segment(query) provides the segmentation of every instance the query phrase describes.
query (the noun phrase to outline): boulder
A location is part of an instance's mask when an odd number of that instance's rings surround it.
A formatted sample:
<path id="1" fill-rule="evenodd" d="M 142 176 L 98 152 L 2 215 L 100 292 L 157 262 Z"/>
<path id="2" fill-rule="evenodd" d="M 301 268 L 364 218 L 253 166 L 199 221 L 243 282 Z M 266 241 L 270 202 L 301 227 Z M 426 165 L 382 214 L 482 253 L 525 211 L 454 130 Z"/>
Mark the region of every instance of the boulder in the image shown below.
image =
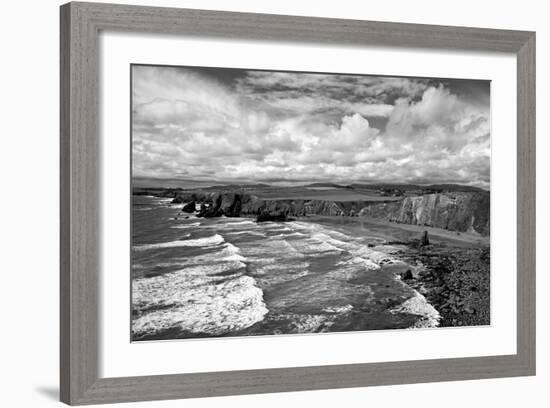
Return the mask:
<path id="1" fill-rule="evenodd" d="M 196 208 L 196 205 L 194 201 L 193 201 L 189 203 L 183 206 L 183 207 L 181 210 L 182 212 L 191 213 L 195 212 Z"/>
<path id="2" fill-rule="evenodd" d="M 414 279 L 414 276 L 411 270 L 412 269 L 407 269 L 402 275 L 402 279 L 405 280 L 410 280 Z"/>

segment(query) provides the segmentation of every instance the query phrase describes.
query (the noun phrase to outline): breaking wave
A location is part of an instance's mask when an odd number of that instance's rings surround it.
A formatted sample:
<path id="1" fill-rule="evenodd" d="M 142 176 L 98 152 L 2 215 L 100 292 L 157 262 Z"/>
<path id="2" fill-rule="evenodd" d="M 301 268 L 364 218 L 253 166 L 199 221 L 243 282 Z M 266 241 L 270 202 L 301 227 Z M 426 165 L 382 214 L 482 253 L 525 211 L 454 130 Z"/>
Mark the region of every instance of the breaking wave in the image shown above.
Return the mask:
<path id="1" fill-rule="evenodd" d="M 414 296 L 408 299 L 400 305 L 389 311 L 392 313 L 407 313 L 417 315 L 423 318 L 419 320 L 410 328 L 432 328 L 438 326 L 441 317 L 439 313 L 427 300 L 423 295 L 415 291 Z"/>
<path id="2" fill-rule="evenodd" d="M 178 229 L 190 229 L 195 228 L 200 226 L 202 224 L 199 222 L 194 222 L 192 223 L 180 224 L 172 226 L 171 228 Z"/>
<path id="3" fill-rule="evenodd" d="M 213 248 L 209 253 L 190 257 L 175 258 L 171 263 L 157 263 L 156 266 L 177 266 L 178 270 L 151 277 L 135 278 L 132 283 L 132 304 L 135 317 L 132 322 L 132 332 L 134 336 L 153 336 L 168 330 L 175 330 L 184 333 L 202 333 L 212 335 L 219 335 L 232 331 L 243 329 L 261 320 L 268 311 L 263 300 L 263 291 L 257 286 L 254 277 L 244 275 L 247 260 L 240 252 L 238 247 L 225 241 L 221 235 L 217 234 L 211 237 L 176 241 L 147 245 L 144 249 L 186 246 Z"/>
<path id="4" fill-rule="evenodd" d="M 241 275 L 225 276 L 217 276 L 225 265 L 219 265 L 217 269 L 201 267 L 183 270 L 152 278 L 138 279 L 133 282 L 133 308 L 140 316 L 132 320 L 132 333 L 137 336 L 151 335 L 171 329 L 176 329 L 182 332 L 218 335 L 248 327 L 264 318 L 268 311 L 263 300 L 263 292 L 256 286 L 254 278 Z"/>
<path id="5" fill-rule="evenodd" d="M 225 242 L 223 236 L 216 234 L 210 237 L 194 239 L 178 240 L 167 242 L 151 244 L 145 244 L 134 246 L 133 249 L 137 251 L 141 251 L 145 250 L 166 248 L 181 247 L 200 247 L 217 245 L 221 244 Z"/>

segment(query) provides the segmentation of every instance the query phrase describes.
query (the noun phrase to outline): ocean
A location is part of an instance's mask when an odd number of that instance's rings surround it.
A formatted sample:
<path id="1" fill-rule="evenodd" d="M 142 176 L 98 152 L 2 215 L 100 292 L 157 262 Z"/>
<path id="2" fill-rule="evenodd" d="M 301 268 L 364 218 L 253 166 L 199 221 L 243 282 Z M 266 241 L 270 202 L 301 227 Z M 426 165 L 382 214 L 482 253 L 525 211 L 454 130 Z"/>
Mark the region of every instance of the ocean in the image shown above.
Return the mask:
<path id="1" fill-rule="evenodd" d="M 345 224 L 321 222 L 307 219 L 285 222 L 256 223 L 252 218 L 202 218 L 180 212 L 184 204 L 171 204 L 171 199 L 146 196 L 132 196 L 132 300 L 131 333 L 133 341 L 229 336 L 274 335 L 437 327 L 440 316 L 421 294 L 404 283 L 398 276 L 399 272 L 415 267 L 399 259 L 399 245 L 388 245 L 385 238 L 375 230 L 347 228 Z"/>

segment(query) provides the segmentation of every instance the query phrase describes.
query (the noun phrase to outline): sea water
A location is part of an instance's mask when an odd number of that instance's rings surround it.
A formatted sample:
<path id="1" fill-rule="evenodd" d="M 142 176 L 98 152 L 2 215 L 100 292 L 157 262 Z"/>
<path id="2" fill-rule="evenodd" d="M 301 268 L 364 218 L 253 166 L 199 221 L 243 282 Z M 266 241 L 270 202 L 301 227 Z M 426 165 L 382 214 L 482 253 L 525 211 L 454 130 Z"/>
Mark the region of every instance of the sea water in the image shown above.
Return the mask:
<path id="1" fill-rule="evenodd" d="M 424 297 L 401 281 L 397 273 L 408 266 L 397 257 L 398 248 L 384 243 L 384 239 L 366 231 L 359 233 L 344 228 L 305 220 L 257 223 L 252 218 L 202 218 L 180 212 L 183 205 L 172 205 L 170 199 L 146 196 L 132 196 L 132 315 L 131 328 L 133 340 L 147 340 L 204 337 L 312 333 L 422 327 L 436 327 L 440 316 Z"/>

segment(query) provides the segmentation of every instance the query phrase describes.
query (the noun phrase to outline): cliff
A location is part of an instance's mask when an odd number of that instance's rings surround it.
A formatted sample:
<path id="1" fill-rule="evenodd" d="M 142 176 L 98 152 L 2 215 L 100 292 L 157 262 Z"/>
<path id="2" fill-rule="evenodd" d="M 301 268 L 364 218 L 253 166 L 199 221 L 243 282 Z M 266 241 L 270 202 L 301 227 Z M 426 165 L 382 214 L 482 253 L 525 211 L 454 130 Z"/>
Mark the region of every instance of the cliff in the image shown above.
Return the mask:
<path id="1" fill-rule="evenodd" d="M 269 215 L 273 216 L 296 217 L 311 215 L 338 216 L 365 216 L 378 219 L 384 219 L 392 222 L 428 226 L 462 232 L 475 232 L 485 236 L 490 234 L 490 194 L 486 192 L 448 192 L 406 197 L 396 201 L 346 201 L 287 199 L 264 199 L 247 193 L 213 192 L 186 192 L 177 193 L 173 203 L 195 202 L 202 204 L 198 216 L 213 217 L 224 215 L 231 217 Z"/>
<path id="2" fill-rule="evenodd" d="M 364 207 L 359 215 L 388 220 L 394 222 L 429 226 L 461 232 L 476 232 L 485 236 L 489 235 L 490 229 L 490 194 L 486 192 L 458 192 L 454 193 L 441 193 L 410 197 L 406 197 L 396 202 L 372 204 Z"/>
<path id="3" fill-rule="evenodd" d="M 370 202 L 364 201 L 348 201 L 316 200 L 294 199 L 263 199 L 251 194 L 239 193 L 197 192 L 190 193 L 178 193 L 172 203 L 183 203 L 194 202 L 205 204 L 205 206 L 202 216 L 217 216 L 221 215 L 232 216 L 256 216 L 262 213 L 281 214 L 288 216 L 322 215 L 331 216 L 356 216 Z"/>

